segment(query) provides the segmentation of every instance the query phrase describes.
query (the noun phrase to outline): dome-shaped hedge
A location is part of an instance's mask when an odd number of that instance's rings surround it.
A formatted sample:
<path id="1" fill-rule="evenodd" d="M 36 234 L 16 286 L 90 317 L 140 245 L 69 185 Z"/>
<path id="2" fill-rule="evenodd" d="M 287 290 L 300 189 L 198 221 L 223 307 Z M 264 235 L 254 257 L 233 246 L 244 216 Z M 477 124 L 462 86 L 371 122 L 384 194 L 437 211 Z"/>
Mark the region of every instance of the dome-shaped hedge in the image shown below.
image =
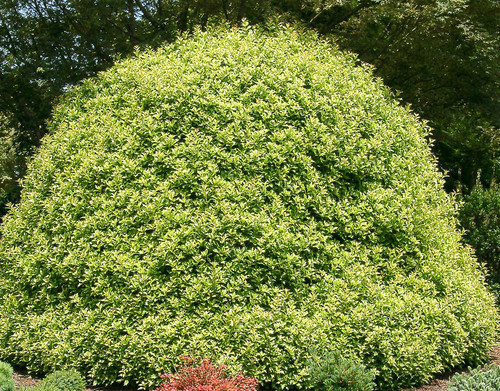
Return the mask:
<path id="1" fill-rule="evenodd" d="M 21 201 L 4 221 L 0 252 L 0 357 L 42 371 L 71 365 L 87 372 L 98 383 L 134 380 L 150 386 L 183 354 L 225 362 L 279 388 L 303 384 L 310 346 L 323 351 L 340 349 L 347 356 L 356 357 L 378 372 L 378 385 L 392 388 L 415 383 L 456 364 L 481 360 L 495 337 L 496 313 L 474 259 L 462 245 L 455 227 L 454 205 L 442 189 L 442 180 L 425 139 L 428 130 L 415 116 L 392 99 L 390 92 L 350 55 L 341 54 L 328 43 L 310 35 L 287 30 L 267 34 L 250 30 L 198 32 L 160 50 L 139 54 L 71 92 L 54 114 L 51 133 L 30 165 Z"/>

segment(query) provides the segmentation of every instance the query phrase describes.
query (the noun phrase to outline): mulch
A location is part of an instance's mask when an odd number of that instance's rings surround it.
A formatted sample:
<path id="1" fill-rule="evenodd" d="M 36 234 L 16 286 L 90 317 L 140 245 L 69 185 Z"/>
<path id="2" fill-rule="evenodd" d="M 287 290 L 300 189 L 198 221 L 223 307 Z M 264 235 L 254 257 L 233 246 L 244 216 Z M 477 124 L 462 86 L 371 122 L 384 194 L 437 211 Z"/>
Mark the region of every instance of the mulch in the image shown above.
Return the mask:
<path id="1" fill-rule="evenodd" d="M 460 369 L 453 372 L 450 372 L 439 376 L 434 379 L 428 384 L 412 390 L 402 390 L 405 391 L 445 391 L 447 388 L 447 384 L 454 374 L 460 372 L 466 372 L 466 369 Z M 28 387 L 33 386 L 40 382 L 40 379 L 31 376 L 24 370 L 20 369 L 16 369 L 14 373 L 14 379 L 17 391 L 22 387 Z M 496 345 L 490 353 L 491 363 L 500 366 L 500 345 Z M 125 390 L 124 388 L 118 387 L 113 387 L 109 388 L 90 388 L 86 391 L 130 391 L 130 389 Z"/>
<path id="2" fill-rule="evenodd" d="M 24 387 L 29 387 L 37 385 L 40 381 L 39 379 L 30 376 L 26 371 L 27 370 L 19 369 L 15 368 L 13 376 L 16 387 L 16 390 L 19 390 L 19 388 Z"/>

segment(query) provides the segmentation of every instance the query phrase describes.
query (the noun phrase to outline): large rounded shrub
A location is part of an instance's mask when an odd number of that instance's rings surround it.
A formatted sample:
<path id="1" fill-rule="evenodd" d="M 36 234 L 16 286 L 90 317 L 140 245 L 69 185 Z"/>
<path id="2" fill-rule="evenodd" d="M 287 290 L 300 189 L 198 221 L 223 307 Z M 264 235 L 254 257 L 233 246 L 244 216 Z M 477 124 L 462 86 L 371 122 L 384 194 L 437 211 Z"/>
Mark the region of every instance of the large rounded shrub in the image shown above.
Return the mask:
<path id="1" fill-rule="evenodd" d="M 310 348 L 326 352 L 336 350 L 376 371 L 378 386 L 389 388 L 415 384 L 452 365 L 482 360 L 495 336 L 496 312 L 471 252 L 462 247 L 455 226 L 453 203 L 442 189 L 442 181 L 425 140 L 428 129 L 408 110 L 398 105 L 388 90 L 350 55 L 342 54 L 314 36 L 287 30 L 270 33 L 243 30 L 200 32 L 157 51 L 138 54 L 71 92 L 54 114 L 51 133 L 31 163 L 21 200 L 4 221 L 0 248 L 0 356 L 43 372 L 73 364 L 99 383 L 134 380 L 149 386 L 159 380 L 156 375 L 169 369 L 179 354 L 214 358 L 276 387 L 302 386 L 305 380 Z"/>

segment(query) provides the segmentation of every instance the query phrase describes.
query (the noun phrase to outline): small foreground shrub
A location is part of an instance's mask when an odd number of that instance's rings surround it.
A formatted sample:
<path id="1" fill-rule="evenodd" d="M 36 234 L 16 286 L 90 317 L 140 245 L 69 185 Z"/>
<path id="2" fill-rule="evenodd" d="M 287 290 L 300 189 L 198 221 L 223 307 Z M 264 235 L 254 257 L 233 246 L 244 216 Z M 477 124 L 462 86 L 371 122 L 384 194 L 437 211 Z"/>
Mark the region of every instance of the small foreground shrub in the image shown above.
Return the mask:
<path id="1" fill-rule="evenodd" d="M 13 370 L 11 366 L 7 363 L 0 361 L 0 391 L 13 391 L 15 390 L 15 386 L 13 378 Z"/>
<path id="2" fill-rule="evenodd" d="M 48 390 L 55 391 L 83 391 L 86 385 L 84 380 L 80 374 L 75 370 L 66 370 L 64 371 L 57 371 L 46 376 L 46 378 L 42 382 L 43 387 Z"/>
<path id="3" fill-rule="evenodd" d="M 375 387 L 374 378 L 374 374 L 368 370 L 362 365 L 351 359 L 343 357 L 339 351 L 332 351 L 321 357 L 314 354 L 309 363 L 309 386 L 316 391 L 370 391 Z"/>
<path id="4" fill-rule="evenodd" d="M 231 377 L 227 372 L 227 366 L 223 365 L 216 367 L 208 360 L 204 359 L 199 366 L 194 366 L 196 361 L 188 357 L 183 357 L 184 365 L 180 365 L 176 373 L 161 375 L 162 379 L 166 380 L 166 382 L 157 387 L 155 391 L 256 391 L 257 385 L 257 380 L 253 377 L 246 377 L 241 374 Z"/>
<path id="5" fill-rule="evenodd" d="M 448 386 L 448 391 L 496 391 L 500 390 L 500 367 L 494 367 L 470 369 L 470 375 L 465 373 L 457 374 L 453 376 Z"/>

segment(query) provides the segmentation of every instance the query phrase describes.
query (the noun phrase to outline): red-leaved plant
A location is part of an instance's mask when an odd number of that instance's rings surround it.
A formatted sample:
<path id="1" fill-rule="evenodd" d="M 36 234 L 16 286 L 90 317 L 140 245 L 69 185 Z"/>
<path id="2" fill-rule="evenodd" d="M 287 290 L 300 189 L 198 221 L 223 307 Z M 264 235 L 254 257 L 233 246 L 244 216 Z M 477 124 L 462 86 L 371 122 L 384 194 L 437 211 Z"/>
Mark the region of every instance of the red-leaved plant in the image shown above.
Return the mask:
<path id="1" fill-rule="evenodd" d="M 195 366 L 197 362 L 192 358 L 185 356 L 181 356 L 183 364 L 178 367 L 176 373 L 159 375 L 166 382 L 161 384 L 153 391 L 256 391 L 258 383 L 255 377 L 245 377 L 242 373 L 232 377 L 227 372 L 227 365 L 222 365 L 215 367 L 210 360 L 203 359 L 199 366 Z"/>

